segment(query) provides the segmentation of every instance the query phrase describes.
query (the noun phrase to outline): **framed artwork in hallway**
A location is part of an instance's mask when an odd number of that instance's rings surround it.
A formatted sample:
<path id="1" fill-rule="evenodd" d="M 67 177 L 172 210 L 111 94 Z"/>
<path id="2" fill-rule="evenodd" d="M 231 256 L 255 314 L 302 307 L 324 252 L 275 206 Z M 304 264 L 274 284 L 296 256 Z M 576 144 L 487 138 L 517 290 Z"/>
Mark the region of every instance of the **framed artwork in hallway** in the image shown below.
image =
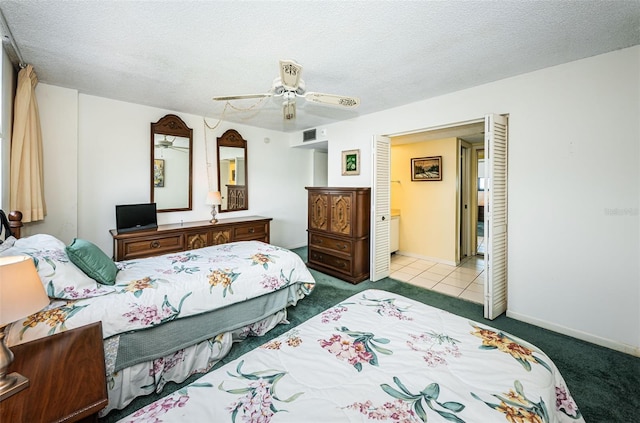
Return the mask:
<path id="1" fill-rule="evenodd" d="M 442 156 L 435 156 L 431 157 L 411 158 L 411 181 L 442 181 Z"/>

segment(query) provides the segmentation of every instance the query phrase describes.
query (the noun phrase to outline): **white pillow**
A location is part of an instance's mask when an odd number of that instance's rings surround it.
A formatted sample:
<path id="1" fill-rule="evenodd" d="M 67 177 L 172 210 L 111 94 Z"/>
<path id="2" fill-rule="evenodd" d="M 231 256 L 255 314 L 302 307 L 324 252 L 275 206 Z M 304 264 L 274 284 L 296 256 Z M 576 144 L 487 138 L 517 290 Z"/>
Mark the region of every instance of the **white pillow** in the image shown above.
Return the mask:
<path id="1" fill-rule="evenodd" d="M 12 247 L 0 252 L 0 256 L 28 255 L 32 257 L 43 285 L 49 297 L 64 299 L 79 299 L 104 295 L 114 291 L 114 287 L 106 287 L 97 283 L 71 262 L 65 250 L 65 243 L 52 236 L 47 234 L 38 234 L 15 240 Z"/>
<path id="2" fill-rule="evenodd" d="M 13 246 L 16 240 L 16 238 L 12 236 L 7 237 L 4 241 L 0 241 L 0 253 Z"/>

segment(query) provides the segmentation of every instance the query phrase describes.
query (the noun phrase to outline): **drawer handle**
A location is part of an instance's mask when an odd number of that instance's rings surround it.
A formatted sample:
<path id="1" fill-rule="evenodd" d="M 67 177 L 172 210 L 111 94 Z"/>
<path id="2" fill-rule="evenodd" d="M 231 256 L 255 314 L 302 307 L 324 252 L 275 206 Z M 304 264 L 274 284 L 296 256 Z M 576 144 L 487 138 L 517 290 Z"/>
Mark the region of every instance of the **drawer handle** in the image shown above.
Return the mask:
<path id="1" fill-rule="evenodd" d="M 343 250 L 345 250 L 347 247 L 347 245 L 343 244 L 337 244 L 337 248 Z"/>
<path id="2" fill-rule="evenodd" d="M 160 242 L 156 240 L 155 240 L 151 242 L 150 246 L 153 248 L 159 248 L 160 246 Z"/>
<path id="3" fill-rule="evenodd" d="M 254 233 L 254 231 L 255 233 L 254 228 L 249 228 L 249 232 L 248 230 L 249 233 Z"/>

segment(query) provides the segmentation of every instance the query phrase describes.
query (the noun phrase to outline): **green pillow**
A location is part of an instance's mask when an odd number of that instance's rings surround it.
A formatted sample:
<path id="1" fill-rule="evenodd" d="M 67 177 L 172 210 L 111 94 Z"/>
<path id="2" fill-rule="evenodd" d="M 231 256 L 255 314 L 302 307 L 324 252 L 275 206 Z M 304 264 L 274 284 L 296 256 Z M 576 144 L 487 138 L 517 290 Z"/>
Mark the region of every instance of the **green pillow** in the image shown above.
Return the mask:
<path id="1" fill-rule="evenodd" d="M 65 248 L 67 254 L 72 262 L 91 278 L 104 285 L 114 285 L 118 269 L 116 265 L 99 247 L 88 241 L 76 238 L 70 245 Z"/>

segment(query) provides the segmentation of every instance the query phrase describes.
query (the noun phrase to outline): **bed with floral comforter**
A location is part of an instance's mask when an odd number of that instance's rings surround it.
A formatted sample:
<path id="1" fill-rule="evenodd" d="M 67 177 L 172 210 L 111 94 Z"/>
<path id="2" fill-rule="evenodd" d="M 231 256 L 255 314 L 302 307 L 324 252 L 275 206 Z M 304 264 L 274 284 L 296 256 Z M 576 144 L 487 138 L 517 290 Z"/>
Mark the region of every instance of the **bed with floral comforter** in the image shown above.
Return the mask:
<path id="1" fill-rule="evenodd" d="M 191 384 L 131 414 L 119 422 L 242 422 L 345 422 L 382 421 L 405 422 L 580 422 L 584 421 L 560 373 L 549 357 L 530 343 L 502 331 L 386 291 L 368 290 L 357 294 L 275 339 L 200 378 Z"/>
<path id="2" fill-rule="evenodd" d="M 238 242 L 179 253 L 116 263 L 119 269 L 114 285 L 103 285 L 90 278 L 71 262 L 65 252 L 65 244 L 52 236 L 39 234 L 21 239 L 6 239 L 0 251 L 1 256 L 28 254 L 33 258 L 44 286 L 52 300 L 48 308 L 12 324 L 7 333 L 7 344 L 11 346 L 102 320 L 108 382 L 109 406 L 102 413 L 125 406 L 136 396 L 160 391 L 168 380 L 180 382 L 194 372 L 205 372 L 228 352 L 233 341 L 242 339 L 249 335 L 261 335 L 286 319 L 286 308 L 310 293 L 314 285 L 314 279 L 299 256 L 286 249 L 256 241 Z"/>

